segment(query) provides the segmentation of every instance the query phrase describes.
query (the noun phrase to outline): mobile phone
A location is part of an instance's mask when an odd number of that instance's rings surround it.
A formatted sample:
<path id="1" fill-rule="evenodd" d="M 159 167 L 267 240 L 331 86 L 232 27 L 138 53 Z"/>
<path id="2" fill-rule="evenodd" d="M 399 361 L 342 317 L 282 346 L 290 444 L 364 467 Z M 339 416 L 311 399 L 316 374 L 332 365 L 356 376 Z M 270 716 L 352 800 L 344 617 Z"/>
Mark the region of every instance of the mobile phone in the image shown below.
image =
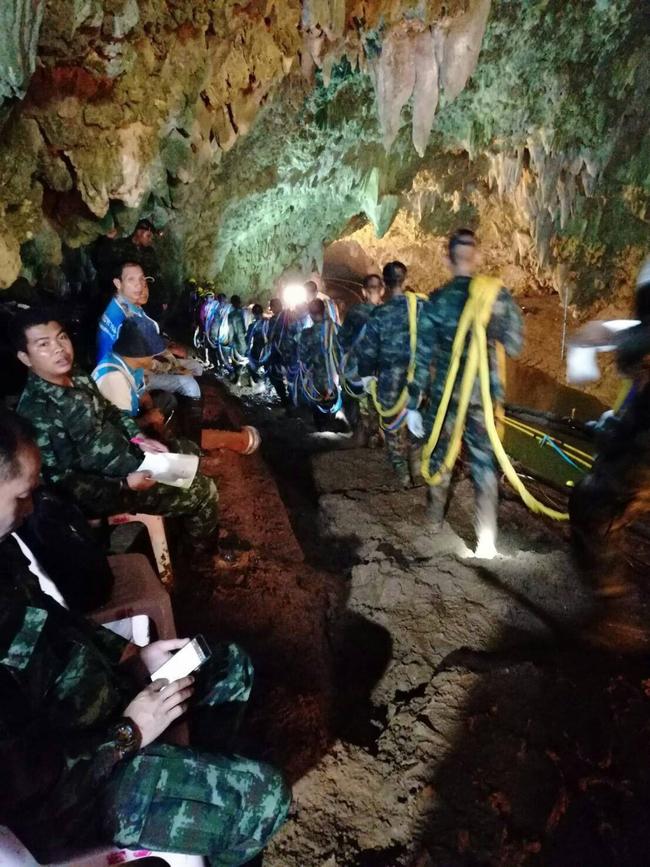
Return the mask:
<path id="1" fill-rule="evenodd" d="M 200 668 L 211 656 L 210 648 L 202 635 L 198 635 L 178 651 L 151 675 L 151 680 L 166 679 L 171 683 L 188 675 Z"/>

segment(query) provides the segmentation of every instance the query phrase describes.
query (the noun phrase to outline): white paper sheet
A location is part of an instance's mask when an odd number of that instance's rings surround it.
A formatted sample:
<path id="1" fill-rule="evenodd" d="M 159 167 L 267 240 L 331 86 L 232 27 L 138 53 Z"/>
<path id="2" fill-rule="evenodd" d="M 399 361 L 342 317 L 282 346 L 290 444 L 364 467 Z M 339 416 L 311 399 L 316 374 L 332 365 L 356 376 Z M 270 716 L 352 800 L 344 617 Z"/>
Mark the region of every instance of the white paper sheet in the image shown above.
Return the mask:
<path id="1" fill-rule="evenodd" d="M 199 456 L 174 453 L 146 453 L 143 461 L 137 470 L 149 472 L 156 481 L 168 485 L 186 489 L 190 487 L 198 470 Z"/>
<path id="2" fill-rule="evenodd" d="M 597 381 L 600 377 L 600 372 L 597 360 L 597 353 L 598 349 L 595 347 L 587 347 L 569 346 L 567 352 L 567 381 L 572 384 L 588 383 Z"/>
<path id="3" fill-rule="evenodd" d="M 596 355 L 600 352 L 610 352 L 616 349 L 616 343 L 597 346 L 581 346 L 577 343 L 569 346 L 567 353 L 567 381 L 572 384 L 577 384 L 594 382 L 600 379 L 600 371 Z M 613 335 L 621 331 L 629 329 L 639 324 L 639 320 L 611 320 L 602 323 L 606 328 Z"/>

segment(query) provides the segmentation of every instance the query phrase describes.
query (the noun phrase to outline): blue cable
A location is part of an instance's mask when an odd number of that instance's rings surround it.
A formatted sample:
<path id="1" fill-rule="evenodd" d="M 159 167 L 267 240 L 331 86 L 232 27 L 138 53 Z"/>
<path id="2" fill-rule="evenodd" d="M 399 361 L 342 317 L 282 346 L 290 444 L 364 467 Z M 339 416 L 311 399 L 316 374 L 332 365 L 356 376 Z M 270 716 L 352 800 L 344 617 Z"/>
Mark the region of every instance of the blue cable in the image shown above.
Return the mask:
<path id="1" fill-rule="evenodd" d="M 540 439 L 539 445 L 542 446 L 546 444 L 550 445 L 565 461 L 575 469 L 580 470 L 580 467 L 570 459 L 566 453 L 546 434 Z"/>

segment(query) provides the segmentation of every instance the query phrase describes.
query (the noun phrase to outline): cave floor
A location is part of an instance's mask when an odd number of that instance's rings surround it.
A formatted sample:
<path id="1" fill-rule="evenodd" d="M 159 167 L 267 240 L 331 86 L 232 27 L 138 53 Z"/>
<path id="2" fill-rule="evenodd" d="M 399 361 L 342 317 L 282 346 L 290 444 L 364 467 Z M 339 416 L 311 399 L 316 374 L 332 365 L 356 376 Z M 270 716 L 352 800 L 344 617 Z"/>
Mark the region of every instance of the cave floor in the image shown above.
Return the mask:
<path id="1" fill-rule="evenodd" d="M 253 655 L 258 679 L 239 748 L 282 765 L 295 788 L 289 821 L 266 852 L 268 867 L 461 867 L 551 865 L 555 867 L 629 867 L 650 864 L 650 752 L 647 748 L 650 714 L 650 668 L 646 657 L 618 655 L 594 649 L 579 640 L 580 628 L 592 611 L 591 595 L 578 578 L 568 553 L 566 530 L 531 516 L 517 500 L 501 498 L 499 548 L 505 556 L 486 562 L 466 557 L 471 539 L 472 493 L 466 479 L 457 484 L 446 531 L 434 536 L 427 527 L 423 489 L 395 490 L 382 451 L 346 448 L 345 437 L 315 435 L 301 417 L 288 419 L 280 408 L 243 390 L 236 396 L 215 384 L 208 389 L 204 424 L 225 428 L 245 421 L 257 425 L 264 437 L 261 452 L 248 458 L 224 452 L 218 475 L 224 530 L 241 549 L 237 565 L 186 582 L 179 576 L 174 602 L 181 631 L 201 631 L 241 641 Z"/>

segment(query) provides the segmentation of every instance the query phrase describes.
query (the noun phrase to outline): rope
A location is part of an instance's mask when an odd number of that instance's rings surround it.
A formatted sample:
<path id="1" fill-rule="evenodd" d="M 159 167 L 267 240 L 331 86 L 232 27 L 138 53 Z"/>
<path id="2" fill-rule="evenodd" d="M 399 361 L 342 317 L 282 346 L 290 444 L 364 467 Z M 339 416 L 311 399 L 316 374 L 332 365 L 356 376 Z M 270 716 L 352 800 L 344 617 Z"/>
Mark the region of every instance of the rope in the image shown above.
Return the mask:
<path id="1" fill-rule="evenodd" d="M 252 323 L 249 331 L 247 343 L 247 355 L 250 366 L 256 371 L 262 369 L 269 359 L 272 351 L 272 347 L 269 340 L 269 320 L 261 319 Z M 253 350 L 256 338 L 260 332 L 263 339 L 263 348 L 256 359 L 253 355 Z"/>
<path id="2" fill-rule="evenodd" d="M 340 376 L 341 385 L 344 392 L 353 399 L 360 400 L 365 396 L 365 392 L 361 378 L 353 379 L 348 376 L 346 372 L 346 367 L 356 348 L 361 342 L 366 332 L 367 326 L 367 320 L 363 324 L 353 342 L 346 352 L 343 353 L 339 342 L 338 345 L 340 353 L 341 351 Z"/>
<path id="3" fill-rule="evenodd" d="M 498 435 L 490 386 L 490 365 L 486 330 L 501 284 L 494 278 L 480 276 L 473 279 L 470 285 L 469 295 L 458 324 L 452 348 L 449 370 L 430 436 L 423 449 L 422 462 L 422 474 L 429 485 L 439 485 L 447 473 L 451 472 L 460 453 L 465 423 L 473 388 L 478 377 L 486 430 L 497 461 L 506 478 L 528 508 L 533 512 L 543 514 L 555 520 L 568 520 L 568 514 L 547 507 L 530 494 L 517 474 Z M 446 455 L 434 474 L 430 470 L 430 459 L 438 444 L 458 375 L 468 334 L 470 338 L 460 388 L 456 418 Z"/>
<path id="4" fill-rule="evenodd" d="M 616 414 L 623 407 L 627 400 L 633 392 L 634 386 L 634 381 L 626 377 L 621 383 L 620 387 L 612 408 Z"/>
<path id="5" fill-rule="evenodd" d="M 310 369 L 298 357 L 298 368 L 296 373 L 294 391 L 294 402 L 297 404 L 298 384 L 308 403 L 313 404 L 323 413 L 336 414 L 342 407 L 342 397 L 338 373 L 339 364 L 335 349 L 336 339 L 336 325 L 331 319 L 327 318 L 320 324 L 321 330 L 321 342 L 322 350 L 326 360 L 327 380 L 327 393 L 323 394 L 315 387 Z"/>
<path id="6" fill-rule="evenodd" d="M 414 382 L 416 367 L 417 332 L 418 296 L 414 293 L 408 292 L 404 294 L 407 304 L 409 335 L 410 355 L 405 384 L 398 398 L 392 407 L 384 407 L 379 401 L 377 389 L 377 382 L 374 378 L 369 384 L 369 392 L 384 429 L 393 429 L 392 422 L 390 427 L 384 427 L 383 419 L 401 414 L 405 410 L 409 397 L 409 386 Z M 402 422 L 406 417 L 404 412 Z"/>

